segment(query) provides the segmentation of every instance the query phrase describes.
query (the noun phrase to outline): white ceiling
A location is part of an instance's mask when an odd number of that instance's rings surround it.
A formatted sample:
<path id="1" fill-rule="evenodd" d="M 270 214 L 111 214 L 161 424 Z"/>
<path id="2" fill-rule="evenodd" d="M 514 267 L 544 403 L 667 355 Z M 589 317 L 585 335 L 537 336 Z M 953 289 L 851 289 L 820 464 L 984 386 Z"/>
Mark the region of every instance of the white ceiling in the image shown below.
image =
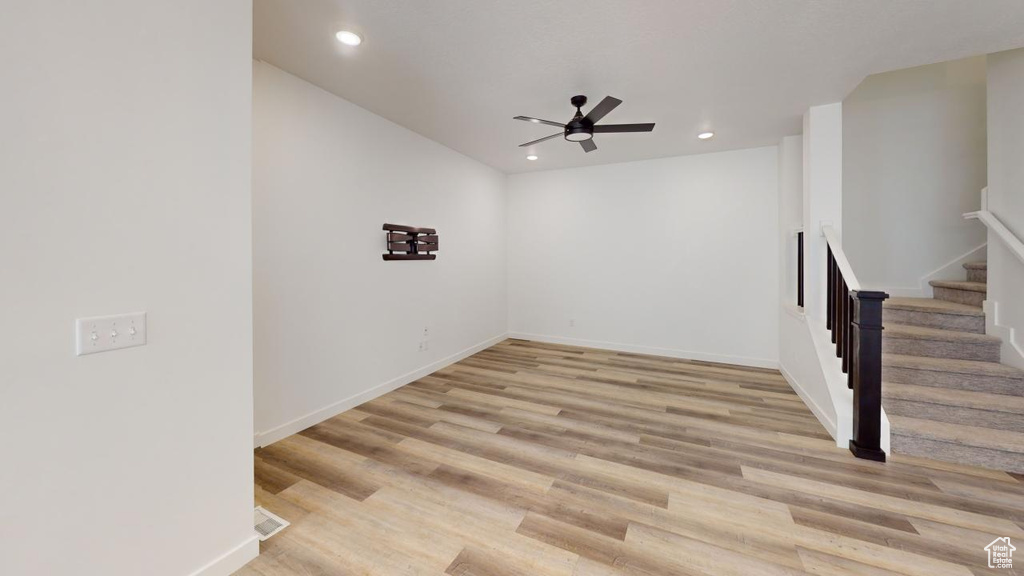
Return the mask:
<path id="1" fill-rule="evenodd" d="M 767 145 L 801 130 L 801 114 L 810 105 L 839 101 L 869 74 L 1024 46 L 1024 2 L 1018 0 L 284 0 L 254 0 L 254 57 L 272 64 L 408 128 L 507 173 L 599 164 Z M 591 107 L 607 94 L 625 101 L 603 123 L 657 122 L 653 134 L 596 134 L 597 151 L 585 154 L 579 145 L 555 138 L 531 148 L 541 159 L 530 163 L 519 144 L 558 132 L 557 128 L 511 120 L 516 114 L 567 122 L 574 111 L 568 100 L 574 94 L 588 95 Z M 333 36 L 342 27 L 360 32 L 366 41 L 358 48 L 343 47 Z M 694 136 L 707 128 L 716 132 L 715 139 L 700 142 Z"/>

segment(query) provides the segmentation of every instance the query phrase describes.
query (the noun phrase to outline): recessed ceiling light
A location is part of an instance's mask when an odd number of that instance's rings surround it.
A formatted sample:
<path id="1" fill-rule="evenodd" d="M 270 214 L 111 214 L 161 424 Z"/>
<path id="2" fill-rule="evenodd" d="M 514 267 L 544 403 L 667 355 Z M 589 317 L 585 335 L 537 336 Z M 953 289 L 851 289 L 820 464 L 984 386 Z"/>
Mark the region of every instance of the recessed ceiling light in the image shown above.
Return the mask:
<path id="1" fill-rule="evenodd" d="M 535 161 L 539 158 L 538 157 L 537 155 L 531 155 L 533 154 L 526 156 L 526 159 L 530 161 Z"/>
<path id="2" fill-rule="evenodd" d="M 711 138 L 714 136 L 714 132 L 707 131 L 709 132 L 703 132 L 699 134 L 698 133 L 698 138 L 702 140 L 706 140 Z"/>
<path id="3" fill-rule="evenodd" d="M 362 39 L 360 35 L 350 31 L 343 30 L 336 33 L 337 40 L 346 45 L 351 46 L 357 46 L 362 43 Z"/>

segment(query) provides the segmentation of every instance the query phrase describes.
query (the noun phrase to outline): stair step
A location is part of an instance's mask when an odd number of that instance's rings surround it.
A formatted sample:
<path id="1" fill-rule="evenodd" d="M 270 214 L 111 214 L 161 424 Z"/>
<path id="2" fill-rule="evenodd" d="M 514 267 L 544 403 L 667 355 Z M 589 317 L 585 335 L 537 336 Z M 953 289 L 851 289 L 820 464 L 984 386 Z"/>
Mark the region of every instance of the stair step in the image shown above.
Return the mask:
<path id="1" fill-rule="evenodd" d="M 891 451 L 896 454 L 907 454 L 952 462 L 963 463 L 1024 474 L 1024 433 L 947 423 L 895 415 L 890 415 L 889 419 L 891 428 Z"/>
<path id="2" fill-rule="evenodd" d="M 891 354 L 883 354 L 883 378 L 885 382 L 900 383 L 956 390 L 966 390 L 1005 395 L 1024 396 L 1024 371 L 1013 367 L 997 363 Z"/>
<path id="3" fill-rule="evenodd" d="M 965 291 L 979 292 L 983 293 L 987 292 L 987 284 L 979 282 L 959 281 L 937 280 L 933 280 L 928 283 L 934 287 L 939 287 L 955 289 Z"/>
<path id="4" fill-rule="evenodd" d="M 1000 354 L 1001 340 L 997 337 L 967 332 L 946 330 L 898 324 L 886 325 L 883 334 L 883 352 L 893 354 L 994 362 L 999 362 Z"/>
<path id="5" fill-rule="evenodd" d="M 900 324 L 977 333 L 985 333 L 985 316 L 983 310 L 979 307 L 950 301 L 927 298 L 913 298 L 895 297 L 884 301 L 884 324 Z"/>
<path id="6" fill-rule="evenodd" d="M 973 426 L 978 427 L 1024 432 L 1024 397 L 988 393 L 883 382 L 883 405 L 887 413 L 949 423 L 969 423 Z"/>
<path id="7" fill-rule="evenodd" d="M 987 283 L 987 262 L 982 261 L 980 262 L 971 262 L 963 264 L 963 266 L 967 272 L 967 280 L 974 282 Z"/>
<path id="8" fill-rule="evenodd" d="M 934 297 L 937 299 L 977 306 L 981 306 L 985 299 L 987 291 L 987 284 L 981 282 L 932 280 L 929 283 L 933 288 Z"/>

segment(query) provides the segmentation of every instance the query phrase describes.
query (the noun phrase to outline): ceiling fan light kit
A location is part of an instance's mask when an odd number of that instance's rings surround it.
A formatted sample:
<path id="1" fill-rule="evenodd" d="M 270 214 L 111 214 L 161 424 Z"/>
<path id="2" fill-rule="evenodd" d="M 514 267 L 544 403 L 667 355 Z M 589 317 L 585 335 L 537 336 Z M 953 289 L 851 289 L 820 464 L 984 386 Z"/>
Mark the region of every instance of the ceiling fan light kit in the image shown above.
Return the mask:
<path id="1" fill-rule="evenodd" d="M 567 127 L 565 135 L 565 139 L 574 142 L 580 142 L 592 139 L 593 137 L 593 132 L 588 130 L 584 127 Z"/>
<path id="2" fill-rule="evenodd" d="M 527 147 L 562 135 L 566 141 L 579 143 L 586 153 L 597 149 L 596 144 L 592 141 L 594 133 L 651 132 L 655 123 L 597 125 L 598 121 L 623 102 L 618 99 L 610 96 L 606 97 L 585 116 L 580 109 L 587 104 L 587 97 L 583 95 L 578 95 L 571 98 L 570 103 L 576 108 L 576 112 L 570 122 L 564 125 L 557 122 L 524 116 L 517 116 L 513 119 L 539 124 L 543 124 L 562 128 L 562 132 L 522 144 L 519 147 Z"/>

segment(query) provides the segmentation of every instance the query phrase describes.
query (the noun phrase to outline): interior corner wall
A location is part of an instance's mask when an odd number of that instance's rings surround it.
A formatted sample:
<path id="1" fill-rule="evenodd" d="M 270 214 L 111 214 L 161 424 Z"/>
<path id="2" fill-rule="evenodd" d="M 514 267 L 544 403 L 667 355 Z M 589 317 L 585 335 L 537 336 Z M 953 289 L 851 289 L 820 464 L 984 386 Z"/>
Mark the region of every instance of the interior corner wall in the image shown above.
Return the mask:
<path id="1" fill-rule="evenodd" d="M 0 68 L 3 72 L 3 104 L 0 108 L 0 327 L 0 488 L 3 520 L 0 524 L 0 573 L 11 575 L 227 575 L 256 555 L 259 545 L 253 534 L 250 154 L 251 52 L 251 2 L 243 1 L 172 0 L 87 2 L 38 0 L 5 3 L 0 25 Z M 74 319 L 140 311 L 148 313 L 148 345 L 79 357 L 75 355 Z"/>
<path id="2" fill-rule="evenodd" d="M 948 279 L 964 279 L 966 274 L 959 265 L 965 260 L 985 257 L 978 249 L 986 242 L 984 227 L 975 221 L 965 221 L 961 214 L 979 209 L 980 191 L 986 186 L 986 62 L 983 56 L 883 73 L 867 77 L 843 102 L 843 247 L 863 286 L 887 291 L 894 296 L 932 296 L 928 281 L 936 276 Z"/>
<path id="3" fill-rule="evenodd" d="M 1024 239 L 1024 129 L 1024 48 L 988 55 L 988 209 L 1019 239 Z M 1002 361 L 1024 369 L 1024 265 L 993 233 L 989 231 L 987 316 L 988 332 L 1003 337 Z M 975 226 L 982 227 L 978 222 L 972 222 Z"/>
<path id="4" fill-rule="evenodd" d="M 508 177 L 509 322 L 511 335 L 535 340 L 748 365 L 777 367 L 778 352 L 777 146 L 746 150 L 512 175 Z"/>
<path id="5" fill-rule="evenodd" d="M 507 331 L 505 175 L 380 117 L 270 65 L 256 61 L 254 65 L 254 171 L 253 176 L 255 371 L 256 444 L 266 445 L 384 393 L 503 339 Z M 384 223 L 437 228 L 441 246 L 436 261 L 382 261 L 386 249 Z"/>

